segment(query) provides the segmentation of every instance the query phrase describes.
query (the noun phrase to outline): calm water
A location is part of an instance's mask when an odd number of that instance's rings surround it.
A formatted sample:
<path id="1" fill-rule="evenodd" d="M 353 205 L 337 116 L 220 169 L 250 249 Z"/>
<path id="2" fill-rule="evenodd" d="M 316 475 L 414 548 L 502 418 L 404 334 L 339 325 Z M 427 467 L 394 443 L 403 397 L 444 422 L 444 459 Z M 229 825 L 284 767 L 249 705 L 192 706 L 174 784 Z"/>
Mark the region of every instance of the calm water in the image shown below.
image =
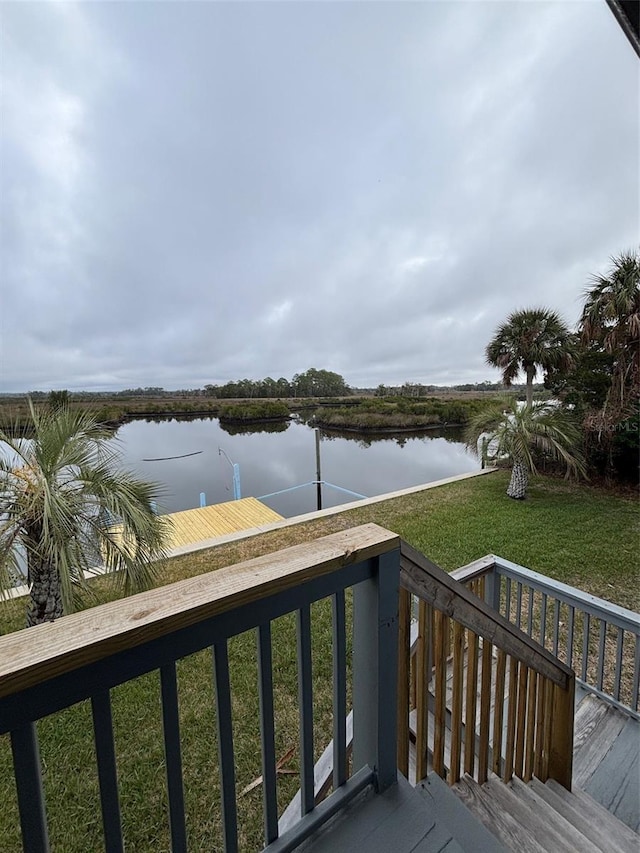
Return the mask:
<path id="1" fill-rule="evenodd" d="M 242 497 L 256 497 L 315 480 L 315 432 L 303 423 L 290 422 L 285 431 L 230 435 L 213 418 L 188 421 L 133 422 L 121 427 L 117 433 L 125 463 L 145 478 L 162 483 L 166 491 L 158 510 L 172 512 L 199 506 L 199 493 L 206 492 L 207 504 L 233 500 L 232 467 L 218 449 L 223 450 L 232 461 L 240 465 Z M 321 444 L 322 479 L 368 497 L 479 469 L 479 461 L 466 451 L 458 431 L 447 430 L 415 436 L 386 437 L 380 440 L 324 435 Z M 317 509 L 315 485 L 266 499 L 265 503 L 284 516 L 288 517 Z M 329 507 L 357 499 L 326 486 L 323 490 L 323 507 Z M 163 461 L 142 461 L 146 459 L 192 453 L 203 451 L 194 457 Z"/>

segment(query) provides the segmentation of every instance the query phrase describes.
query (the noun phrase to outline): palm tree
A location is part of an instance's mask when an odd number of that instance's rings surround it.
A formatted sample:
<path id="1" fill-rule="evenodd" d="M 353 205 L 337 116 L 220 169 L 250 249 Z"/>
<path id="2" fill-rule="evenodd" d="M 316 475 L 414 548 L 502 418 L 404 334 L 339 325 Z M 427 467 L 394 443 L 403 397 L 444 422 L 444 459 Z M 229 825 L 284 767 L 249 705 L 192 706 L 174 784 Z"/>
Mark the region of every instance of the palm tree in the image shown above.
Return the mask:
<path id="1" fill-rule="evenodd" d="M 573 361 L 570 334 L 565 324 L 557 313 L 545 308 L 536 308 L 517 311 L 510 314 L 507 319 L 497 330 L 493 338 L 486 348 L 486 359 L 489 364 L 501 369 L 504 383 L 508 388 L 523 370 L 526 375 L 526 402 L 531 407 L 533 400 L 533 381 L 539 367 L 546 371 L 557 369 L 568 369 Z"/>
<path id="2" fill-rule="evenodd" d="M 615 423 L 626 418 L 634 400 L 640 397 L 640 252 L 627 252 L 612 260 L 612 266 L 606 275 L 593 277 L 594 285 L 588 290 L 579 326 L 583 344 L 587 346 L 597 344 L 613 358 L 611 387 L 604 405 L 603 414 L 604 419 Z"/>
<path id="3" fill-rule="evenodd" d="M 538 402 L 531 405 L 519 405 L 507 401 L 493 403 L 474 416 L 468 425 L 465 438 L 467 446 L 478 455 L 488 453 L 489 460 L 508 459 L 512 465 L 512 473 L 506 495 L 515 499 L 525 499 L 530 474 L 537 474 L 535 460 L 542 455 L 565 464 L 567 474 L 585 474 L 585 466 L 577 448 L 580 437 L 579 427 L 569 413 L 549 402 Z M 477 448 L 480 442 L 482 449 Z"/>
<path id="4" fill-rule="evenodd" d="M 119 467 L 119 455 L 104 429 L 92 415 L 71 410 L 67 407 L 37 411 L 30 402 L 31 420 L 28 439 L 0 430 L 0 593 L 13 586 L 21 576 L 25 560 L 30 596 L 27 612 L 27 626 L 54 620 L 73 609 L 80 592 L 87 590 L 85 571 L 113 572 L 116 584 L 124 594 L 148 587 L 154 575 L 153 562 L 163 555 L 166 523 L 154 514 L 152 502 L 158 497 L 160 487 L 137 479 Z"/>

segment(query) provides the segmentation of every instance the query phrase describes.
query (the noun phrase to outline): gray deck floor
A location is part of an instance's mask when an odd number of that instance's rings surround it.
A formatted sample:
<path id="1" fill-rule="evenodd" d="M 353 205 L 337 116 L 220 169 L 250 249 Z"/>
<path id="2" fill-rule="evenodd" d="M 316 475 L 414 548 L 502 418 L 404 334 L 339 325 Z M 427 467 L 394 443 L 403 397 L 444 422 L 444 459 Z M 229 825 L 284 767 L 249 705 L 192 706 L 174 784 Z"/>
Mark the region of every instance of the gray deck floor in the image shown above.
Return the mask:
<path id="1" fill-rule="evenodd" d="M 587 793 L 628 826 L 636 832 L 640 832 L 640 722 L 627 716 L 592 695 L 586 695 L 579 704 L 576 716 L 576 735 L 574 749 L 574 785 Z"/>
<path id="2" fill-rule="evenodd" d="M 463 849 L 453 838 L 443 821 L 436 818 L 434 808 L 399 774 L 398 784 L 379 795 L 375 795 L 372 789 L 368 789 L 351 803 L 347 808 L 298 848 L 299 851 L 312 851 L 316 853 L 351 853 L 355 850 L 364 850 L 368 853 L 454 853 L 463 853 Z"/>

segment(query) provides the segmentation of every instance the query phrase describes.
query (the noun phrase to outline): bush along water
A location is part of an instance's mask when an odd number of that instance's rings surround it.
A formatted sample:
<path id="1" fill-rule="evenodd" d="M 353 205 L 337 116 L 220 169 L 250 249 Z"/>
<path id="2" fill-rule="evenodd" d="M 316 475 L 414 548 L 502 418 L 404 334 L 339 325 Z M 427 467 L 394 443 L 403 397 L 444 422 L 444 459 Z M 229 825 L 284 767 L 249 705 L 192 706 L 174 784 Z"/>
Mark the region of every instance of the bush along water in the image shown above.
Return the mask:
<path id="1" fill-rule="evenodd" d="M 258 401 L 225 405 L 219 409 L 219 419 L 221 423 L 245 423 L 266 421 L 284 420 L 290 418 L 290 410 L 286 403 L 279 401 Z"/>
<path id="2" fill-rule="evenodd" d="M 316 411 L 312 424 L 326 429 L 368 431 L 385 431 L 416 430 L 447 426 L 463 426 L 486 404 L 477 400 L 460 400 L 446 401 L 435 399 L 429 399 L 416 402 L 402 398 L 396 398 L 392 402 L 377 398 L 365 399 L 356 406 L 326 408 Z"/>

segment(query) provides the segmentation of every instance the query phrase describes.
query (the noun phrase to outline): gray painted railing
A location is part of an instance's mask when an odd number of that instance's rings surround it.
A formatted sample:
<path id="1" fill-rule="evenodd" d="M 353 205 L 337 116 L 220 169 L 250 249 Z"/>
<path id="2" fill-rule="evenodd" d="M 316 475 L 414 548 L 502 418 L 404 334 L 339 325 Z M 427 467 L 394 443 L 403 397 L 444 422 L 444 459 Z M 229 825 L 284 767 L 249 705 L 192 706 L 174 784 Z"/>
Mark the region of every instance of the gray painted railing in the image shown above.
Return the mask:
<path id="1" fill-rule="evenodd" d="M 486 602 L 576 671 L 576 680 L 586 689 L 635 718 L 640 720 L 640 614 L 619 606 L 494 555 L 489 555 L 450 574 L 459 581 L 466 582 L 485 576 Z"/>
<path id="2" fill-rule="evenodd" d="M 396 703 L 399 558 L 399 538 L 375 525 L 366 525 L 244 563 L 67 617 L 52 625 L 40 626 L 0 638 L 0 733 L 10 732 L 24 851 L 35 853 L 49 851 L 47 818 L 35 721 L 85 699 L 91 699 L 105 848 L 110 853 L 124 850 L 110 696 L 112 687 L 154 670 L 160 670 L 162 715 L 171 842 L 174 853 L 187 850 L 176 670 L 176 661 L 206 648 L 212 648 L 224 851 L 238 851 L 236 786 L 229 663 L 227 640 L 250 629 L 256 632 L 262 765 L 265 850 L 275 853 L 293 850 L 368 785 L 380 792 L 396 782 Z M 274 672 L 272 666 L 271 621 L 291 611 L 297 613 L 297 649 L 300 732 L 300 819 L 282 834 L 278 826 L 274 732 Z M 311 673 L 311 603 L 329 597 L 333 600 L 333 792 L 318 806 L 314 805 L 313 700 Z M 347 684 L 345 589 L 353 588 L 353 772 L 349 777 L 346 748 Z"/>

